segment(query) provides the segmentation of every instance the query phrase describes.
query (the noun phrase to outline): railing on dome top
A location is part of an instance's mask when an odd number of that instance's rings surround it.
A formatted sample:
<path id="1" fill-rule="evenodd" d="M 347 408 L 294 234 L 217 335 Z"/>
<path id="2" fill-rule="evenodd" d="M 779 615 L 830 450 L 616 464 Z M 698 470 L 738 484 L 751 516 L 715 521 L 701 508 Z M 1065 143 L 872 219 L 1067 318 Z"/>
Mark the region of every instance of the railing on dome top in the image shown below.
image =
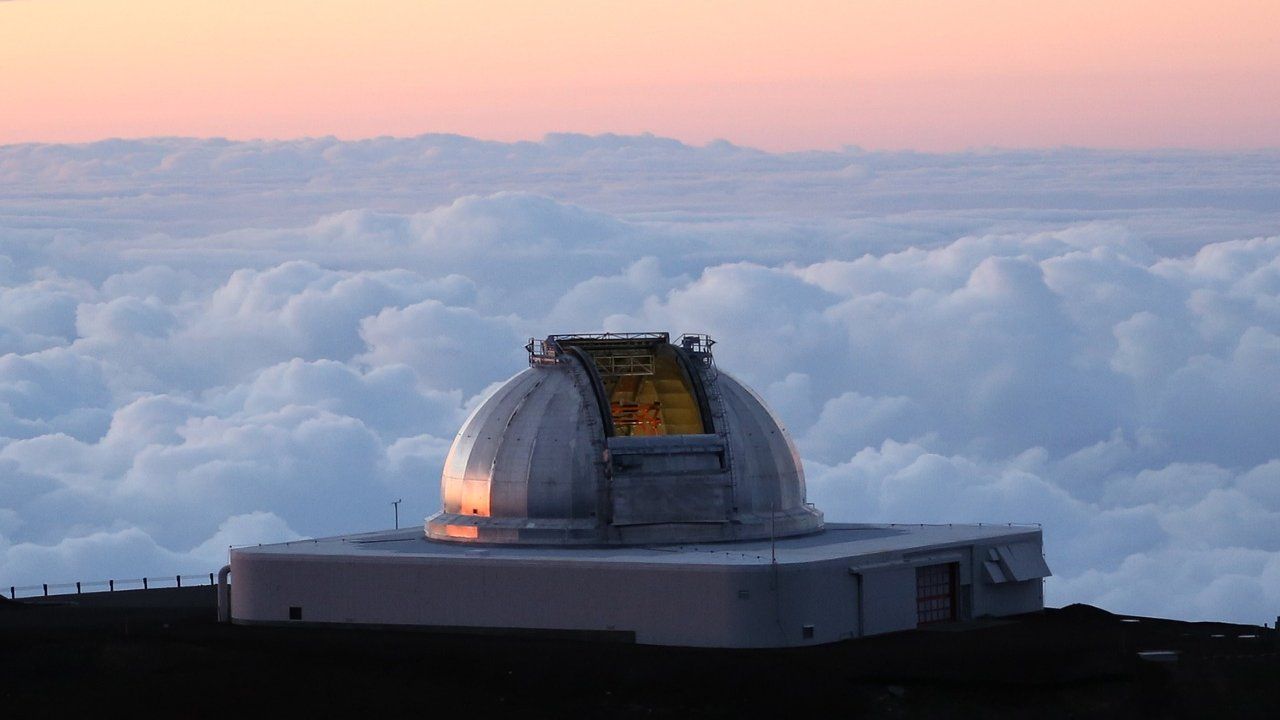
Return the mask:
<path id="1" fill-rule="evenodd" d="M 711 348 L 716 342 L 708 334 L 685 333 L 678 340 L 678 344 L 706 367 L 714 370 L 714 361 Z"/>
<path id="2" fill-rule="evenodd" d="M 551 335 L 544 339 L 530 338 L 525 348 L 529 355 L 530 366 L 554 364 L 561 353 L 563 344 L 579 344 L 589 348 L 601 367 L 602 374 L 653 374 L 651 353 L 643 350 L 645 344 L 669 342 L 670 335 L 665 332 L 645 332 L 641 333 L 588 333 Z"/>
<path id="3" fill-rule="evenodd" d="M 561 353 L 561 344 L 580 343 L 591 347 L 604 375 L 653 374 L 651 353 L 647 353 L 636 346 L 637 341 L 664 343 L 671 341 L 667 332 L 645 332 L 640 333 L 592 333 L 551 335 L 544 339 L 530 338 L 524 349 L 528 352 L 530 366 L 554 364 Z M 711 349 L 715 342 L 709 335 L 700 333 L 687 333 L 680 336 L 676 343 L 705 367 L 714 370 L 714 361 Z"/>
<path id="4" fill-rule="evenodd" d="M 616 333 L 607 332 L 603 333 L 556 334 L 548 336 L 547 340 L 557 343 L 576 340 L 598 342 L 616 341 L 629 342 L 638 340 L 660 342 L 668 342 L 670 335 L 666 332 L 650 332 Z"/>
<path id="5" fill-rule="evenodd" d="M 558 356 L 558 347 L 555 343 L 531 337 L 529 342 L 525 347 L 529 355 L 529 362 L 531 366 L 555 364 Z"/>
<path id="6" fill-rule="evenodd" d="M 57 583 L 44 583 L 37 585 L 9 586 L 7 596 L 11 599 L 43 597 L 108 592 L 216 585 L 215 573 L 189 575 L 153 576 L 133 579 L 84 581 Z"/>

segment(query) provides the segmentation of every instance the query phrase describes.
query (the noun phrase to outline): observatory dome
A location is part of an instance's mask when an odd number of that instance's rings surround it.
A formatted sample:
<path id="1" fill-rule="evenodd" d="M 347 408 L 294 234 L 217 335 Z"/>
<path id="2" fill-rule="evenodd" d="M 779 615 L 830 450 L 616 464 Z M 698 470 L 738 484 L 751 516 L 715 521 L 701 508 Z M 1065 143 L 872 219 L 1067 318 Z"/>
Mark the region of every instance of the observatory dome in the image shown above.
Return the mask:
<path id="1" fill-rule="evenodd" d="M 791 438 L 758 395 L 714 365 L 709 336 L 687 334 L 672 344 L 667 333 L 555 335 L 528 344 L 530 367 L 509 379 L 472 412 L 453 441 L 441 478 L 442 510 L 426 520 L 426 533 L 431 539 L 486 543 L 599 545 L 723 541 L 791 536 L 822 530 L 822 513 L 806 502 L 803 468 Z"/>

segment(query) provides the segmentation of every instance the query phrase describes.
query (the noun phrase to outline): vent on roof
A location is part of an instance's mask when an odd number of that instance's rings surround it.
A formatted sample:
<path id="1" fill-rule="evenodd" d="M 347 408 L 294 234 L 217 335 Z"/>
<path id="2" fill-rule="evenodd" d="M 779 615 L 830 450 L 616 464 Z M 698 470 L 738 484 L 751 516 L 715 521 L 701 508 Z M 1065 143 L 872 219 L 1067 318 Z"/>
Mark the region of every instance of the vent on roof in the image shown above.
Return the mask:
<path id="1" fill-rule="evenodd" d="M 983 563 L 983 572 L 986 582 L 993 584 L 1020 582 L 1048 577 L 1051 573 L 1037 543 L 1026 542 L 988 548 L 986 559 Z"/>

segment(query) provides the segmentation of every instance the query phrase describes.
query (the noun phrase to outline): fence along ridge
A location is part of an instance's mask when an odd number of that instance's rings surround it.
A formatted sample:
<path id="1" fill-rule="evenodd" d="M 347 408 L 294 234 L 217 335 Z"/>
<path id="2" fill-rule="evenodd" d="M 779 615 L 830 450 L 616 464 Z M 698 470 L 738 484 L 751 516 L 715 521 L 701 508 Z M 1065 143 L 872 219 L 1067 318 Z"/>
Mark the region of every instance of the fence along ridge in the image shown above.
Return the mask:
<path id="1" fill-rule="evenodd" d="M 118 580 L 112 579 L 55 583 L 46 583 L 20 586 L 14 585 L 8 587 L 8 595 L 10 599 L 33 597 L 45 597 L 57 595 L 84 594 L 84 589 L 93 587 L 106 588 L 106 592 L 143 589 L 181 588 L 184 581 L 203 581 L 192 583 L 188 586 L 216 585 L 215 573 L 199 574 L 150 576 Z M 75 590 L 67 593 L 52 592 L 58 590 Z"/>

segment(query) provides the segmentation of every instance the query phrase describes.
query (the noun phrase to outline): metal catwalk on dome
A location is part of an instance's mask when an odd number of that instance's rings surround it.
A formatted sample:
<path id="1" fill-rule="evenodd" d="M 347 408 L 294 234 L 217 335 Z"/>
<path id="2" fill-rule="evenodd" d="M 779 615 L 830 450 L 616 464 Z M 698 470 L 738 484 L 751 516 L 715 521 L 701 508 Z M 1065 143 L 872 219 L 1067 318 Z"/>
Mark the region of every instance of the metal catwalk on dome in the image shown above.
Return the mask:
<path id="1" fill-rule="evenodd" d="M 530 367 L 510 379 L 481 404 L 464 423 L 449 452 L 441 478 L 442 510 L 426 520 L 426 536 L 438 540 L 479 543 L 608 545 L 724 541 L 784 537 L 822 530 L 822 513 L 806 502 L 802 465 L 789 434 L 754 392 L 716 367 L 707 335 L 683 335 L 673 344 L 666 332 L 554 335 L 528 342 Z"/>

